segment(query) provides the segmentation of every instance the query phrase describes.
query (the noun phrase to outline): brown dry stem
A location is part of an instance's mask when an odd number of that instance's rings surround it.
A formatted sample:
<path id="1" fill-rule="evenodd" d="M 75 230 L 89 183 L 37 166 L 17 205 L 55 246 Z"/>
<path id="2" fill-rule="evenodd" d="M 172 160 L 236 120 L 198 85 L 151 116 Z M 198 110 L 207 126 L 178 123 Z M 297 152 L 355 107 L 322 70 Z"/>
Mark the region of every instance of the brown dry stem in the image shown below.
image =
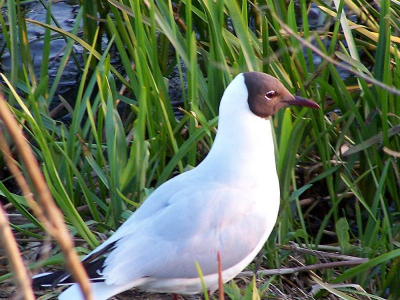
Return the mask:
<path id="1" fill-rule="evenodd" d="M 3 241 L 2 244 L 6 252 L 8 258 L 10 262 L 11 267 L 13 271 L 15 280 L 20 289 L 25 300 L 34 300 L 35 298 L 31 285 L 31 280 L 29 275 L 26 269 L 17 244 L 14 237 L 11 229 L 9 223 L 7 216 L 0 203 L 0 237 Z"/>
<path id="2" fill-rule="evenodd" d="M 0 117 L 12 138 L 18 150 L 26 168 L 29 177 L 40 200 L 41 206 L 39 206 L 29 194 L 33 194 L 25 190 L 28 196 L 27 200 L 28 204 L 32 204 L 32 201 L 36 203 L 31 207 L 40 221 L 47 219 L 42 223 L 45 228 L 58 242 L 66 258 L 70 270 L 73 276 L 79 284 L 86 299 L 93 300 L 88 277 L 85 270 L 80 261 L 79 257 L 74 249 L 73 241 L 65 225 L 63 216 L 56 205 L 48 187 L 45 181 L 37 161 L 27 141 L 23 135 L 22 130 L 15 118 L 2 94 L 0 94 Z M 14 176 L 19 177 L 21 172 L 14 168 L 10 168 L 10 172 L 15 172 Z M 8 244 L 10 240 L 4 240 L 4 244 Z M 12 160 L 8 155 L 4 156 L 8 156 L 8 160 Z"/>
<path id="3" fill-rule="evenodd" d="M 217 254 L 218 268 L 218 274 L 219 292 L 219 298 L 220 300 L 224 300 L 225 299 L 224 296 L 223 278 L 222 275 L 222 264 L 220 252 L 218 250 Z"/>
<path id="4" fill-rule="evenodd" d="M 269 275 L 267 276 L 275 275 L 279 275 L 292 274 L 297 272 L 301 272 L 315 270 L 331 268 L 346 266 L 358 265 L 368 261 L 368 258 L 358 258 L 360 259 L 349 261 L 340 261 L 336 262 L 320 263 L 311 265 L 289 268 L 272 269 L 266 270 L 259 270 L 257 273 L 258 276 L 262 276 Z M 250 271 L 244 271 L 237 276 L 243 276 L 248 277 L 254 275 L 254 272 Z"/>

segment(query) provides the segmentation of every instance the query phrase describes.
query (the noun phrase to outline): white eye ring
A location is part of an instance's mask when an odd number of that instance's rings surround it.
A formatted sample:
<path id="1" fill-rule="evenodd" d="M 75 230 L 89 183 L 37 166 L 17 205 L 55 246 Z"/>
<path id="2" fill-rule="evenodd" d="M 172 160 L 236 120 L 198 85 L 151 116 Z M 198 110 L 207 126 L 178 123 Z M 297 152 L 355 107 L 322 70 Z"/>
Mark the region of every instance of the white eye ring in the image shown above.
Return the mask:
<path id="1" fill-rule="evenodd" d="M 265 99 L 269 101 L 270 101 L 276 96 L 276 92 L 272 90 L 268 92 L 265 94 Z"/>

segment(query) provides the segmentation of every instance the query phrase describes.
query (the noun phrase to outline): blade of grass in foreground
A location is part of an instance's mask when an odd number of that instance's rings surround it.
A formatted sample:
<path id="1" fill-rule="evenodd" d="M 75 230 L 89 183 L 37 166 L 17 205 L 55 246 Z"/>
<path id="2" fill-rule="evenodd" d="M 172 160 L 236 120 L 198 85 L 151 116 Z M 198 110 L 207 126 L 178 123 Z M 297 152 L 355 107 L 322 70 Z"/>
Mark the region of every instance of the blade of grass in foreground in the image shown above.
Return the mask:
<path id="1" fill-rule="evenodd" d="M 238 37 L 240 42 L 247 67 L 249 71 L 255 71 L 259 69 L 257 59 L 254 53 L 254 51 L 250 44 L 249 39 L 249 35 L 247 23 L 247 20 L 243 20 L 243 18 L 240 12 L 238 5 L 236 1 L 226 1 L 225 4 L 228 7 L 229 15 L 232 20 L 235 31 Z"/>
<path id="2" fill-rule="evenodd" d="M 204 298 L 205 300 L 209 300 L 207 289 L 204 281 L 204 277 L 200 266 L 196 260 L 195 262 L 195 266 L 201 281 L 201 286 L 202 284 Z"/>
<path id="3" fill-rule="evenodd" d="M 8 25 L 8 31 L 7 31 L 9 38 L 9 48 L 11 59 L 11 73 L 10 80 L 12 87 L 17 85 L 19 66 L 19 57 L 18 34 L 18 29 L 16 8 L 21 5 L 13 0 L 9 0 L 11 1 L 7 1 Z M 8 99 L 8 101 L 12 106 L 14 103 L 14 96 L 11 94 Z"/>

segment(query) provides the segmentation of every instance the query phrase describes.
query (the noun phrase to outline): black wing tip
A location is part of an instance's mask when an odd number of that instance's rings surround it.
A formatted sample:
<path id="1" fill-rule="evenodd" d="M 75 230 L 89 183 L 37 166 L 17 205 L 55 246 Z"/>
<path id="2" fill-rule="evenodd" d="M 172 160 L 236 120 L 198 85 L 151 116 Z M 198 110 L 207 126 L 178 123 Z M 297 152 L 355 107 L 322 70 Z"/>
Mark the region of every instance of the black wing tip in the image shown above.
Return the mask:
<path id="1" fill-rule="evenodd" d="M 104 277 L 103 279 L 102 272 L 104 269 L 104 265 L 105 259 L 108 253 L 113 250 L 116 246 L 117 241 L 114 241 L 99 251 L 92 254 L 85 258 L 82 263 L 86 271 L 88 276 L 92 282 L 104 282 Z M 54 288 L 58 286 L 62 286 L 74 284 L 75 281 L 68 271 L 61 270 L 59 271 L 51 272 L 39 274 L 32 277 L 32 285 L 35 287 L 50 287 Z"/>
<path id="2" fill-rule="evenodd" d="M 44 273 L 33 276 L 32 281 L 32 285 L 35 287 L 49 287 L 54 288 L 59 285 L 69 285 L 73 283 L 70 279 L 71 276 L 65 271 L 64 270 L 60 270 L 60 271 L 51 272 L 47 273 Z"/>

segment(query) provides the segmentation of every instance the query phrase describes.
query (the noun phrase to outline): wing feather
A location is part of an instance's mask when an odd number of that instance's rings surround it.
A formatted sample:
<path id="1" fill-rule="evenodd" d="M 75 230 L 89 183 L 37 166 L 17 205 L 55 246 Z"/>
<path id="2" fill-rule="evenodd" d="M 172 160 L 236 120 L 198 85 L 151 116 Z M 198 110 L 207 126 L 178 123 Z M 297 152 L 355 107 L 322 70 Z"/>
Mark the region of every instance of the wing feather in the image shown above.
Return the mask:
<path id="1" fill-rule="evenodd" d="M 215 274 L 217 270 L 217 251 L 221 253 L 223 269 L 234 266 L 245 258 L 257 245 L 268 227 L 275 222 L 276 218 L 271 223 L 260 208 L 260 199 L 256 199 L 266 194 L 256 191 L 244 194 L 241 190 L 208 183 L 212 186 L 187 186 L 174 194 L 155 215 L 136 223 L 137 227 L 131 230 L 129 234 L 122 236 L 116 243 L 115 249 L 106 257 L 103 275 L 107 284 L 123 284 L 143 277 L 164 278 L 197 278 L 198 274 L 195 267 L 195 260 L 199 263 L 204 275 Z"/>

